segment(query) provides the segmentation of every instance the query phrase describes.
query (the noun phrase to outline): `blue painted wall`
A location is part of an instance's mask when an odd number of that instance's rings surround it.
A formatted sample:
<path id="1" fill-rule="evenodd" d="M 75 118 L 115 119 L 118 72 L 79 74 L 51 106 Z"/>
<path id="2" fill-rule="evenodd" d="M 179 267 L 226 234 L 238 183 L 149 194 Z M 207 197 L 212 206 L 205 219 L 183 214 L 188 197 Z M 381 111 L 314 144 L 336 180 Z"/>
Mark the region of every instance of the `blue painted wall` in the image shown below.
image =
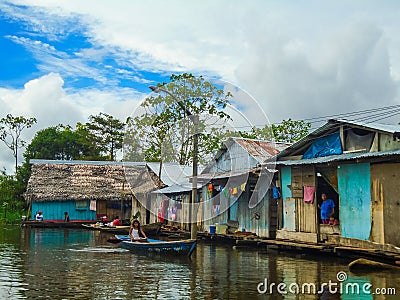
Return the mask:
<path id="1" fill-rule="evenodd" d="M 96 212 L 89 209 L 89 202 L 91 202 L 86 200 L 87 204 L 86 208 L 81 207 L 77 208 L 76 206 L 75 199 L 70 201 L 59 201 L 37 202 L 32 202 L 32 219 L 35 219 L 35 216 L 38 211 L 42 211 L 43 213 L 44 220 L 64 220 L 64 212 L 68 212 L 71 221 L 76 220 L 96 220 Z"/>
<path id="2" fill-rule="evenodd" d="M 287 186 L 291 186 L 291 167 L 282 167 L 281 172 L 282 191 L 283 207 L 283 228 L 290 231 L 296 231 L 296 222 L 295 224 L 296 217 L 295 215 L 296 211 L 296 202 L 293 198 L 291 201 L 292 195 L 291 189 Z"/>
<path id="3" fill-rule="evenodd" d="M 369 240 L 371 229 L 371 204 L 370 181 L 370 163 L 362 163 L 360 164 L 350 164 L 340 165 L 338 168 L 338 186 L 340 198 L 340 224 L 342 237 L 349 238 L 354 238 L 364 240 Z"/>

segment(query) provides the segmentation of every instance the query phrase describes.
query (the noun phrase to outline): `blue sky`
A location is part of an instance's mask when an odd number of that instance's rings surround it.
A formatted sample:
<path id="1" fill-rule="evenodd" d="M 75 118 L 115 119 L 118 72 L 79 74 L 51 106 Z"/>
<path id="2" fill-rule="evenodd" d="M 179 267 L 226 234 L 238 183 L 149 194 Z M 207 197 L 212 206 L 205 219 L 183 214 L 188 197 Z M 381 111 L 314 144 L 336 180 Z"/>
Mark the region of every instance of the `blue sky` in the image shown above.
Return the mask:
<path id="1" fill-rule="evenodd" d="M 22 88 L 26 82 L 47 74 L 51 72 L 57 72 L 63 77 L 65 88 L 77 89 L 89 87 L 100 89 L 114 87 L 129 87 L 141 92 L 147 92 L 147 84 L 167 80 L 168 73 L 144 70 L 125 60 L 126 57 L 134 57 L 137 53 L 117 47 L 107 47 L 95 43 L 88 33 L 89 25 L 82 22 L 82 16 L 73 15 L 57 19 L 57 24 L 49 24 L 51 28 L 44 28 L 40 23 L 47 25 L 45 19 L 48 13 L 44 10 L 34 9 L 28 6 L 6 3 L 7 13 L 1 15 L 0 37 L 1 41 L 0 56 L 8 57 L 0 62 L 1 69 L 8 71 L 0 73 L 0 87 Z"/>
<path id="2" fill-rule="evenodd" d="M 84 0 L 80 1 L 62 0 L 0 0 L 0 118 L 8 113 L 38 118 L 38 125 L 24 133 L 28 142 L 36 130 L 60 123 L 73 124 L 86 121 L 89 115 L 106 112 L 124 119 L 134 111 L 138 104 L 149 92 L 148 86 L 167 80 L 172 73 L 190 72 L 225 80 L 242 89 L 237 95 L 239 106 L 257 126 L 266 121 L 255 117 L 261 106 L 272 123 L 288 118 L 302 119 L 399 104 L 400 70 L 400 3 L 396 1 L 310 1 L 210 1 L 153 0 L 149 1 L 129 0 L 108 1 L 104 0 Z M 0 168 L 12 166 L 12 158 L 7 149 L 0 145 Z M 249 105 L 245 90 L 259 106 Z M 399 123 L 396 116 L 382 122 Z"/>

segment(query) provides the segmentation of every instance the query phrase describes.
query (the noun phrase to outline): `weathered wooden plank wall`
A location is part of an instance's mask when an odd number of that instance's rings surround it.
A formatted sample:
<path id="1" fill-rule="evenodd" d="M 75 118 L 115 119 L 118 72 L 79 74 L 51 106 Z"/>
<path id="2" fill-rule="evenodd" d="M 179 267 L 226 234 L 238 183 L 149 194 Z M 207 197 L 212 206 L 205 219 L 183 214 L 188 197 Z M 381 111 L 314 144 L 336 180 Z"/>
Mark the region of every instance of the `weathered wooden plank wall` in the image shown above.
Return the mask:
<path id="1" fill-rule="evenodd" d="M 316 203 L 315 198 L 312 204 L 304 202 L 304 197 L 303 192 L 304 186 L 316 186 L 316 178 L 314 168 L 311 166 L 304 166 L 300 167 L 292 168 L 292 188 L 293 186 L 292 194 L 296 201 L 296 231 L 303 232 L 307 232 L 316 233 Z M 293 189 L 295 192 L 294 194 Z"/>
<path id="2" fill-rule="evenodd" d="M 371 237 L 372 241 L 400 246 L 400 235 L 398 231 L 398 227 L 400 212 L 400 203 L 399 199 L 400 191 L 400 163 L 392 163 L 390 164 L 377 164 L 371 165 L 371 179 L 372 213 L 373 222 Z"/>
<path id="3" fill-rule="evenodd" d="M 371 165 L 370 171 L 371 173 L 371 212 L 372 222 L 371 237 L 371 241 L 376 242 L 382 244 L 385 242 L 384 235 L 384 197 L 383 193 L 384 191 L 382 179 L 384 176 L 385 169 L 384 165 L 375 165 Z"/>

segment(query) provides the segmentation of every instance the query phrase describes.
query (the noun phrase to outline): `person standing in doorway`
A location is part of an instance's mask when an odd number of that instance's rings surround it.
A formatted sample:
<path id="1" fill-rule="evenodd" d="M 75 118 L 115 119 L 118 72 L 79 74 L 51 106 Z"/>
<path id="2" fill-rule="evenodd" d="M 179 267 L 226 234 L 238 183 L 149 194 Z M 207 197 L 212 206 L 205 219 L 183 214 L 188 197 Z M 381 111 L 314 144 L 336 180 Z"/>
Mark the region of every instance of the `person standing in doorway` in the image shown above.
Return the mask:
<path id="1" fill-rule="evenodd" d="M 64 222 L 69 222 L 70 220 L 68 212 L 64 212 Z"/>
<path id="2" fill-rule="evenodd" d="M 328 199 L 325 193 L 324 192 L 321 196 L 322 202 L 320 206 L 319 205 L 320 211 L 320 217 L 321 215 L 322 224 L 329 224 L 329 221 L 330 217 L 333 217 L 335 205 L 333 200 L 332 199 Z"/>

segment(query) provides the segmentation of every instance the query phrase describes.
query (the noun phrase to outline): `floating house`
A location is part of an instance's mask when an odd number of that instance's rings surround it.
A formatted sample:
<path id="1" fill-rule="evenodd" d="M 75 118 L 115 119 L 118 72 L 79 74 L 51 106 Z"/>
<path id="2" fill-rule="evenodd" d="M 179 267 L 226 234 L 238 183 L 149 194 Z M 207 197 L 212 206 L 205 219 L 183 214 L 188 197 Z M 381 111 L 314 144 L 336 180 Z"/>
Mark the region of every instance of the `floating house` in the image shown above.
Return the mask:
<path id="1" fill-rule="evenodd" d="M 189 178 L 192 173 L 192 167 L 181 165 L 174 163 L 163 163 L 161 167 L 161 181 L 164 183 L 163 188 L 154 190 L 148 195 L 151 200 L 150 209 L 153 213 L 149 222 L 162 222 L 168 220 L 184 229 L 187 228 L 187 221 L 189 214 L 187 206 L 190 200 L 190 192 L 191 190 L 189 182 Z M 149 168 L 155 172 L 159 171 L 159 163 L 148 163 Z"/>
<path id="2" fill-rule="evenodd" d="M 157 205 L 152 203 L 151 192 L 171 184 L 179 171 L 172 171 L 181 168 L 176 165 L 164 164 L 160 171 L 160 163 L 132 162 L 88 161 L 62 161 L 34 159 L 30 161 L 32 165 L 32 173 L 29 180 L 25 197 L 30 207 L 33 220 L 37 211 L 42 211 L 45 220 L 64 221 L 64 212 L 68 213 L 71 221 L 98 221 L 103 215 L 111 219 L 118 215 L 122 220 L 128 220 L 135 214 L 144 225 L 157 220 L 149 208 Z M 159 178 L 159 173 L 165 182 Z"/>
<path id="3" fill-rule="evenodd" d="M 286 148 L 288 144 L 242 138 L 232 138 L 227 139 L 224 146 L 217 154 L 214 159 L 203 171 L 198 177 L 198 182 L 203 184 L 202 193 L 202 205 L 200 211 L 203 229 L 208 231 L 210 227 L 216 224 L 218 233 L 224 233 L 226 224 L 241 230 L 254 233 L 262 237 L 274 237 L 277 224 L 277 203 L 270 192 L 270 183 L 275 171 L 260 166 L 267 159 L 273 157 Z M 222 228 L 222 232 L 218 228 Z"/>
<path id="4" fill-rule="evenodd" d="M 128 218 L 129 220 L 132 210 L 132 195 L 125 179 L 123 166 L 110 162 L 68 161 L 38 160 L 30 160 L 32 167 L 32 173 L 29 180 L 25 197 L 30 206 L 33 220 L 37 211 L 42 211 L 44 215 L 44 219 L 57 221 L 64 220 L 64 212 L 68 213 L 71 220 L 98 220 L 102 216 L 108 216 L 108 218 L 119 215 L 121 219 Z"/>
<path id="5" fill-rule="evenodd" d="M 278 223 L 277 238 L 305 242 L 327 242 L 347 246 L 384 249 L 389 247 L 400 246 L 400 236 L 397 230 L 397 225 L 400 214 L 399 188 L 400 172 L 400 126 L 356 122 L 341 120 L 329 120 L 328 122 L 304 138 L 281 152 L 265 166 L 274 167 L 279 171 L 275 184 L 282 191 L 278 204 Z M 320 210 L 322 193 L 334 202 L 334 214 L 330 224 L 321 224 Z"/>
<path id="6" fill-rule="evenodd" d="M 190 209 L 192 193 L 192 183 L 188 182 L 191 175 L 187 174 L 186 178 L 183 179 L 182 182 L 177 183 L 152 192 L 156 198 L 155 204 L 157 205 L 158 217 L 158 221 L 168 220 L 168 224 L 186 230 L 190 230 Z M 198 184 L 197 194 L 198 196 L 197 202 L 199 203 L 201 198 L 201 185 Z"/>

